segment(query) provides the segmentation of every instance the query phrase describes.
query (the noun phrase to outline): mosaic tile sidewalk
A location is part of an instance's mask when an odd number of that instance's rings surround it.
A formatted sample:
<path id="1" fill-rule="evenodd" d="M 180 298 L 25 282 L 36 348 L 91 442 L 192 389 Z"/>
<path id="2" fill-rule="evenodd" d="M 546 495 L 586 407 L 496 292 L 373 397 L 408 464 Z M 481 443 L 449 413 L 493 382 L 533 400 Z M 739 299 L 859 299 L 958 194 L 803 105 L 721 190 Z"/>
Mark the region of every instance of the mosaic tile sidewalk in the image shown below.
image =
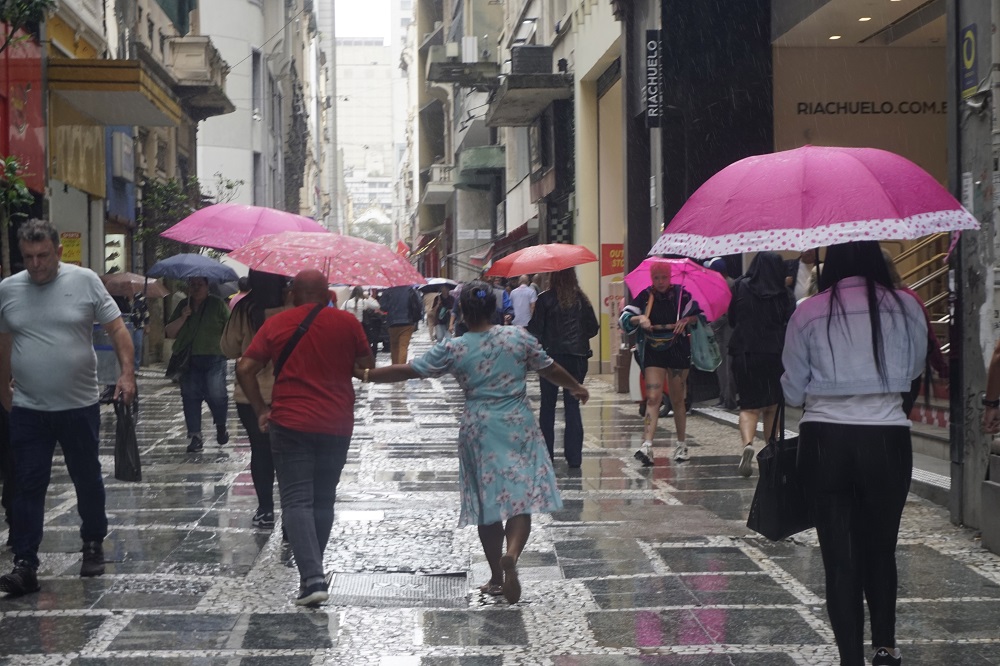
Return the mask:
<path id="1" fill-rule="evenodd" d="M 330 603 L 314 611 L 293 606 L 298 577 L 279 534 L 250 527 L 256 501 L 249 473 L 249 447 L 231 408 L 231 444 L 221 447 L 209 440 L 203 453 L 187 455 L 179 393 L 155 367 L 141 371 L 142 410 L 139 426 L 145 481 L 132 485 L 112 480 L 113 415 L 104 414 L 102 460 L 106 472 L 111 532 L 104 546 L 110 562 L 106 576 L 80 580 L 78 521 L 73 487 L 58 457 L 48 498 L 39 594 L 0 600 L 0 664 L 112 666 L 221 665 L 482 666 L 613 666 L 637 664 L 833 665 L 837 660 L 823 601 L 823 572 L 814 532 L 775 545 L 750 533 L 743 524 L 757 476 L 746 480 L 736 473 L 740 443 L 734 428 L 694 416 L 689 421 L 692 460 L 676 465 L 667 459 L 673 445 L 670 419 L 662 420 L 654 468 L 642 468 L 630 457 L 642 438 L 637 408 L 600 380 L 588 380 L 593 399 L 584 409 L 586 440 L 582 470 L 556 465 L 566 507 L 556 514 L 535 517 L 532 536 L 519 566 L 525 596 L 515 607 L 476 591 L 489 576 L 474 529 L 459 529 L 455 441 L 462 400 L 453 380 L 431 380 L 359 388 L 356 433 L 339 492 L 336 523 L 326 555 L 327 569 L 334 572 Z M 898 639 L 907 664 L 1000 664 L 1000 559 L 982 549 L 971 531 L 950 525 L 946 511 L 911 495 L 901 531 Z M 416 352 L 427 348 L 421 331 Z"/>

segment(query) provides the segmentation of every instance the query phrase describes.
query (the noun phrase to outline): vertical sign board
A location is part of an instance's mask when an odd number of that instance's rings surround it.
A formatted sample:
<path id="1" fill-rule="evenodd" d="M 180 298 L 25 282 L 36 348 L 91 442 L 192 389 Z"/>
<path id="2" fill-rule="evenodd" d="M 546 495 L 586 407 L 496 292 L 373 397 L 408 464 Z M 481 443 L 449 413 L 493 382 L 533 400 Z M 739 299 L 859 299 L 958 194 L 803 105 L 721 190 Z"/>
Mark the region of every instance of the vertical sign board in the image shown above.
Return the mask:
<path id="1" fill-rule="evenodd" d="M 660 128 L 663 109 L 662 84 L 661 35 L 661 30 L 647 30 L 645 44 L 646 71 L 645 82 L 646 124 L 647 128 Z"/>
<path id="2" fill-rule="evenodd" d="M 977 27 L 975 23 L 961 29 L 961 45 L 960 49 L 961 67 L 961 82 L 962 98 L 966 99 L 976 94 L 979 85 L 978 68 L 976 59 L 977 39 Z"/>
<path id="3" fill-rule="evenodd" d="M 601 253 L 600 261 L 601 283 L 600 292 L 603 296 L 603 302 L 598 313 L 603 334 L 600 340 L 602 359 L 610 359 L 617 349 L 620 337 L 617 333 L 617 320 L 618 304 L 613 302 L 615 293 L 610 286 L 612 281 L 621 281 L 624 276 L 624 243 L 606 243 L 600 245 Z"/>

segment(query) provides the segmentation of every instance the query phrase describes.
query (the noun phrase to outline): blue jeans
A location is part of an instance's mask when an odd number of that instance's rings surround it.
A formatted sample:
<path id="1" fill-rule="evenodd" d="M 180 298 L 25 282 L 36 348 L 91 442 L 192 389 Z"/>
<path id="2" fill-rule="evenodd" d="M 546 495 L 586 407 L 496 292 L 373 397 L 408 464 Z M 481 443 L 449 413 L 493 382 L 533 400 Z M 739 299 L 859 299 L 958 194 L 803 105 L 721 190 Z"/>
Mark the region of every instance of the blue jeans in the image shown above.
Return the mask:
<path id="1" fill-rule="evenodd" d="M 286 428 L 271 422 L 269 427 L 273 459 L 278 480 L 284 527 L 294 555 L 302 583 L 306 585 L 321 581 L 324 577 L 323 556 L 332 528 L 337 485 L 346 460 L 351 437 L 325 434 L 300 432 Z"/>
<path id="2" fill-rule="evenodd" d="M 567 389 L 563 389 L 563 397 L 565 424 L 564 443 L 564 454 L 568 464 L 575 467 L 580 465 L 582 460 L 583 428 L 579 402 Z M 559 389 L 557 385 L 540 377 L 541 401 L 539 419 L 542 432 L 549 453 L 550 459 L 554 459 L 554 432 L 555 412 Z M 564 354 L 550 354 L 551 358 L 562 367 L 579 382 L 583 384 L 588 368 L 588 361 L 587 357 Z"/>
<path id="3" fill-rule="evenodd" d="M 144 329 L 135 330 L 134 328 L 131 332 L 132 339 L 134 347 L 134 366 L 137 371 L 141 366 L 143 354 Z"/>
<path id="4" fill-rule="evenodd" d="M 446 340 L 450 337 L 448 330 L 448 326 L 445 324 L 438 324 L 435 326 L 436 336 L 436 341 L 439 342 Z"/>
<path id="5" fill-rule="evenodd" d="M 98 453 L 100 420 L 99 404 L 63 411 L 50 412 L 14 407 L 10 414 L 10 440 L 16 479 L 12 508 L 11 544 L 15 561 L 26 561 L 36 567 L 39 562 L 37 554 L 42 539 L 46 491 L 50 481 L 53 456 L 57 440 L 62 450 L 68 471 L 75 487 L 78 511 L 82 522 L 80 532 L 83 541 L 102 541 L 107 534 L 108 524 L 105 508 L 105 492 Z"/>
<path id="6" fill-rule="evenodd" d="M 180 384 L 184 417 L 189 436 L 201 433 L 201 406 L 202 400 L 207 404 L 217 428 L 226 426 L 228 403 L 228 396 L 226 382 L 226 356 L 217 355 L 192 355 L 189 369 L 181 378 Z"/>

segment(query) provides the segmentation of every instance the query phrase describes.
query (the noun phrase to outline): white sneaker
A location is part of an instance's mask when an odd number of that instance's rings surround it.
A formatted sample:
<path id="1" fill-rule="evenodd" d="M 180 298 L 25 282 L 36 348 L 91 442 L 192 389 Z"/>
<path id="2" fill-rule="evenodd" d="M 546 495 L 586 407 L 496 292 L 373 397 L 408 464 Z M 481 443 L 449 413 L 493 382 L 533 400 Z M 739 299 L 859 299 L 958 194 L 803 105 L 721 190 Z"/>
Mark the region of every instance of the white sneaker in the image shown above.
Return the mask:
<path id="1" fill-rule="evenodd" d="M 675 448 L 673 456 L 673 460 L 680 462 L 689 460 L 690 458 L 689 452 L 686 443 L 678 443 Z"/>
<path id="2" fill-rule="evenodd" d="M 752 463 L 755 456 L 755 451 L 752 444 L 747 444 L 743 449 L 741 459 L 738 468 L 740 475 L 744 477 L 750 477 L 752 473 Z"/>

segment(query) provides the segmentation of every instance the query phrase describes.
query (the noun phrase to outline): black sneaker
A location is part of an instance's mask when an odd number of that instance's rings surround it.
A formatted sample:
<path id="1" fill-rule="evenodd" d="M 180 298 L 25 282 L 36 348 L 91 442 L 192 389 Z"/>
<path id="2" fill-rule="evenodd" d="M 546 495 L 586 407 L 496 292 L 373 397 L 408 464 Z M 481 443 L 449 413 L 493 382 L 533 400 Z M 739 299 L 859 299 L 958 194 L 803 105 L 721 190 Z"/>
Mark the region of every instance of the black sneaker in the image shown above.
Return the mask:
<path id="1" fill-rule="evenodd" d="M 891 652 L 885 648 L 879 648 L 874 654 L 871 662 L 872 666 L 901 666 L 902 662 L 901 654 L 899 652 L 897 648 Z"/>
<path id="2" fill-rule="evenodd" d="M 227 429 L 226 430 L 225 424 L 221 426 L 217 426 L 217 441 L 220 446 L 228 443 L 230 439 L 230 436 Z"/>
<path id="3" fill-rule="evenodd" d="M 324 581 L 312 584 L 301 589 L 298 597 L 294 603 L 299 606 L 315 606 L 328 600 L 328 584 Z"/>
<path id="4" fill-rule="evenodd" d="M 36 568 L 25 562 L 17 560 L 11 573 L 0 576 L 0 590 L 12 597 L 16 597 L 31 593 L 37 592 L 40 588 L 37 577 Z"/>
<path id="5" fill-rule="evenodd" d="M 192 436 L 189 444 L 185 450 L 189 453 L 194 453 L 202 451 L 204 447 L 202 437 L 196 434 Z"/>
<path id="6" fill-rule="evenodd" d="M 647 455 L 644 450 L 640 449 L 635 452 L 633 457 L 641 463 L 643 467 L 651 467 L 655 464 L 652 458 Z"/>
<path id="7" fill-rule="evenodd" d="M 252 526 L 256 528 L 265 529 L 273 529 L 275 524 L 274 513 L 272 512 L 262 512 L 258 510 L 254 515 L 252 519 Z"/>
<path id="8" fill-rule="evenodd" d="M 91 577 L 103 575 L 105 572 L 105 563 L 102 542 L 93 541 L 95 542 L 84 542 L 82 549 L 82 560 L 80 572 L 80 577 Z"/>

